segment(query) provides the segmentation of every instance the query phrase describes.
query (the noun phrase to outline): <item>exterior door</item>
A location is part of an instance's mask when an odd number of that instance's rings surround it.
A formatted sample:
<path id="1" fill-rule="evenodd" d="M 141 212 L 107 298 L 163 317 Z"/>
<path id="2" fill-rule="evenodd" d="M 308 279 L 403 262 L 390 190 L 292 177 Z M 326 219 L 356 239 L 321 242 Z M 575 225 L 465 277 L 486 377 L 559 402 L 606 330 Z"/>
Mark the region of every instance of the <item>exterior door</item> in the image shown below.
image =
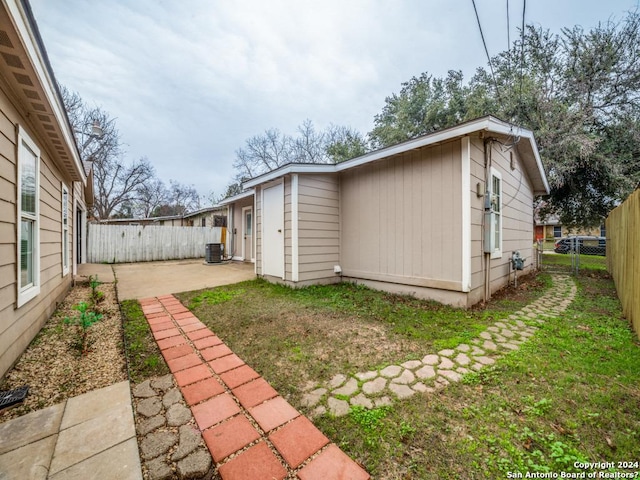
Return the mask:
<path id="1" fill-rule="evenodd" d="M 253 211 L 252 207 L 246 207 L 242 209 L 243 224 L 242 229 L 243 233 L 242 256 L 244 261 L 253 261 Z"/>
<path id="2" fill-rule="evenodd" d="M 280 183 L 263 190 L 262 221 L 262 255 L 263 274 L 283 278 L 284 280 L 284 185 Z"/>

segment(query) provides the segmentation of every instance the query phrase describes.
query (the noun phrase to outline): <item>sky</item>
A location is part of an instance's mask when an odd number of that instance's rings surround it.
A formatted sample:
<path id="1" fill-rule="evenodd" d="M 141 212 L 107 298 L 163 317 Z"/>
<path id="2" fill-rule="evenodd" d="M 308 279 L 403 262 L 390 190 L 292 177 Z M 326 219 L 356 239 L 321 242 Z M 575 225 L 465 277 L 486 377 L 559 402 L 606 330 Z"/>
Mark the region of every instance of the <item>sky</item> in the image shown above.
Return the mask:
<path id="1" fill-rule="evenodd" d="M 450 70 L 461 70 L 468 81 L 478 67 L 486 67 L 487 61 L 471 0 L 89 0 L 30 0 L 57 81 L 78 94 L 91 106 L 98 106 L 114 117 L 125 148 L 125 162 L 147 156 L 160 179 L 194 186 L 202 195 L 223 194 L 234 175 L 235 152 L 251 137 L 273 127 L 293 136 L 297 127 L 309 118 L 319 131 L 331 124 L 349 126 L 365 134 L 373 128 L 374 116 L 383 109 L 385 98 L 400 90 L 402 82 L 426 72 L 442 78 Z M 525 22 L 559 33 L 562 28 L 580 25 L 586 30 L 609 20 L 620 21 L 628 10 L 637 10 L 640 0 L 530 0 L 526 2 Z M 490 56 L 502 52 L 516 36 L 522 20 L 522 0 L 475 0 Z M 510 31 L 507 27 L 507 2 L 510 10 Z"/>

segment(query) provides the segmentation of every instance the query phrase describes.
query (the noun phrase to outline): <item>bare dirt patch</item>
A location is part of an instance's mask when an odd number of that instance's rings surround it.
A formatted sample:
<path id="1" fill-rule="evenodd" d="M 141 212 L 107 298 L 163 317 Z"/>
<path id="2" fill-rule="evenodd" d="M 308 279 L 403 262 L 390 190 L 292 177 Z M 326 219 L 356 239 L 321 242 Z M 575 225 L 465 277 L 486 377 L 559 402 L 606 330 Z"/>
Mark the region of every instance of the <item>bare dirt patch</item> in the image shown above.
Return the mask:
<path id="1" fill-rule="evenodd" d="M 104 297 L 96 306 L 96 310 L 102 315 L 102 319 L 89 328 L 87 353 L 83 356 L 78 346 L 80 336 L 79 327 L 65 323 L 64 318 L 77 316 L 78 312 L 71 307 L 81 302 L 90 303 L 91 289 L 88 282 L 82 282 L 73 287 L 59 307 L 19 359 L 16 365 L 5 376 L 0 385 L 0 390 L 8 390 L 29 384 L 29 392 L 23 403 L 0 412 L 0 421 L 5 421 L 25 414 L 31 411 L 47 407 L 92 390 L 102 388 L 127 379 L 125 358 L 123 348 L 122 321 L 114 285 L 110 283 L 99 284 L 98 290 L 104 293 Z"/>

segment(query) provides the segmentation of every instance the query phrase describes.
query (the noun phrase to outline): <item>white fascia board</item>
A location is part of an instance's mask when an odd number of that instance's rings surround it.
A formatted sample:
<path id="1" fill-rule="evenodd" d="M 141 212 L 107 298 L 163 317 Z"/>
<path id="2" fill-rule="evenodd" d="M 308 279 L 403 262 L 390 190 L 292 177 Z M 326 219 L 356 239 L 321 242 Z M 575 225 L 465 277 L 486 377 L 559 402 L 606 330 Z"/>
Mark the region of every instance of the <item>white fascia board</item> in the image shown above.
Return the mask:
<path id="1" fill-rule="evenodd" d="M 28 16 L 19 0 L 3 0 L 14 22 L 15 27 L 33 67 L 39 82 L 47 98 L 46 99 L 53 112 L 76 168 L 85 185 L 87 178 L 67 118 L 61 99 L 58 95 L 54 80 L 50 74 L 42 52 L 38 45 L 37 36 L 31 27 Z"/>
<path id="2" fill-rule="evenodd" d="M 288 164 L 249 180 L 248 180 L 242 184 L 244 188 L 252 188 L 258 185 L 266 183 L 279 178 L 285 175 L 295 173 L 332 173 L 336 172 L 336 165 L 332 164 Z"/>
<path id="3" fill-rule="evenodd" d="M 227 198 L 221 201 L 216 205 L 213 207 L 221 206 L 225 206 L 235 202 L 239 200 L 247 198 L 252 196 L 256 193 L 254 189 L 250 189 L 233 196 Z"/>
<path id="4" fill-rule="evenodd" d="M 540 177 L 547 193 L 549 192 L 549 186 L 534 138 L 533 133 L 529 130 L 506 123 L 491 116 L 487 116 L 474 120 L 389 147 L 374 151 L 347 161 L 337 164 L 289 164 L 244 182 L 243 187 L 248 188 L 274 180 L 284 175 L 294 173 L 332 173 L 339 172 L 412 150 L 458 138 L 480 131 L 487 131 L 506 136 L 514 134 L 514 127 L 519 136 L 525 138 L 529 141 Z"/>

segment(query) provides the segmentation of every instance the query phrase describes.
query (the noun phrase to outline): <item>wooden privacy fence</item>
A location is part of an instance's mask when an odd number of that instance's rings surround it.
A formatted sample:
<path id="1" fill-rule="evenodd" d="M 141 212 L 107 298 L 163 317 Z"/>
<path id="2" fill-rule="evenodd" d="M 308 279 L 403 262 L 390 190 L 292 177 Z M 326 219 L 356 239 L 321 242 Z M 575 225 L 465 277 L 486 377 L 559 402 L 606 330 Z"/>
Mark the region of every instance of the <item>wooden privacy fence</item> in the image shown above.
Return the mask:
<path id="1" fill-rule="evenodd" d="M 91 263 L 112 263 L 133 262 L 196 258 L 205 257 L 205 243 L 221 243 L 222 227 L 191 227 L 169 226 L 117 225 L 92 224 L 88 227 L 87 260 Z"/>
<path id="2" fill-rule="evenodd" d="M 624 315 L 632 324 L 635 331 L 640 339 L 640 190 L 636 190 L 626 201 L 611 212 L 606 220 L 607 244 L 607 258 L 608 270 L 612 275 L 615 283 L 618 296 L 622 304 Z"/>

